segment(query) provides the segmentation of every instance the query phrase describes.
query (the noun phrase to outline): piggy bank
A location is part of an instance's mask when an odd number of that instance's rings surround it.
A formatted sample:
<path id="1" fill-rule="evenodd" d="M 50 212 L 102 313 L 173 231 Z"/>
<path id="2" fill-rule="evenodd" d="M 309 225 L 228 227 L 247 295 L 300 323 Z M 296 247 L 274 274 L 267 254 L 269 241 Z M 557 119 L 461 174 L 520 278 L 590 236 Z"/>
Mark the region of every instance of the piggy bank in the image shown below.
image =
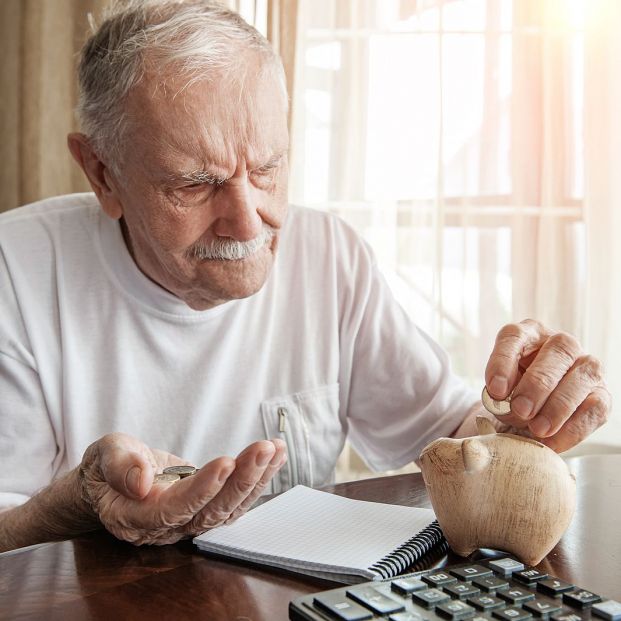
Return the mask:
<path id="1" fill-rule="evenodd" d="M 429 496 L 438 521 L 451 548 L 459 555 L 466 556 L 481 547 L 507 551 L 529 565 L 537 565 L 557 543 L 569 525 L 575 508 L 576 496 L 575 478 L 563 460 L 552 450 L 533 439 L 506 433 L 496 433 L 489 420 L 482 418 L 477 420 L 480 436 L 461 439 L 441 438 L 430 443 L 423 450 L 420 457 L 420 465 Z"/>

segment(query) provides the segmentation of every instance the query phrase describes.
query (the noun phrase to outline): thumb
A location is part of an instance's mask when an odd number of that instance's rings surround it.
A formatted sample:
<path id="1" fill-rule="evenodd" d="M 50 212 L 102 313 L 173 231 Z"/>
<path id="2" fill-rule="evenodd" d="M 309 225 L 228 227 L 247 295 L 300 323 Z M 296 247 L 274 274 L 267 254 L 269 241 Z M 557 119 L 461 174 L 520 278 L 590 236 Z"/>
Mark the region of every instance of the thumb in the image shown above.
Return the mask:
<path id="1" fill-rule="evenodd" d="M 118 492 L 127 497 L 141 499 L 147 495 L 152 485 L 153 479 L 153 468 L 148 457 L 150 453 L 148 447 L 138 440 L 128 435 L 120 433 L 115 433 L 104 436 L 94 446 L 96 454 L 93 465 L 98 465 L 104 482 Z"/>

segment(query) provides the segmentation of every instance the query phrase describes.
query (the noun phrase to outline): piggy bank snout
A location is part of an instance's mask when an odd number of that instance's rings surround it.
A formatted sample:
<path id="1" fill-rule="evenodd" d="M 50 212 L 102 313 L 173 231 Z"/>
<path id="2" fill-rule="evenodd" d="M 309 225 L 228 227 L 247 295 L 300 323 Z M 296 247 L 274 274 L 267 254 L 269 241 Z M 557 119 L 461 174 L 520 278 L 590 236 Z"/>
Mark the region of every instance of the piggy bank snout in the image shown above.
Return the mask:
<path id="1" fill-rule="evenodd" d="M 425 478 L 425 473 L 429 474 L 429 481 L 433 477 L 440 475 L 444 477 L 450 477 L 463 470 L 463 459 L 461 453 L 461 440 L 457 440 L 450 438 L 439 438 L 426 446 L 422 451 L 419 459 L 423 476 Z"/>

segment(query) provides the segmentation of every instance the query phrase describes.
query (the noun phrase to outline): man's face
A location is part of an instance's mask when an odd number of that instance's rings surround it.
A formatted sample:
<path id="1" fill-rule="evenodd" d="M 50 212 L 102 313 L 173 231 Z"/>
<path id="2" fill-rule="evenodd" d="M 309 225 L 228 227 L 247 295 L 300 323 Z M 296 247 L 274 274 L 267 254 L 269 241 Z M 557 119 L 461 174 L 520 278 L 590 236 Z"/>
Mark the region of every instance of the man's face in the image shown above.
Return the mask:
<path id="1" fill-rule="evenodd" d="M 184 88 L 186 81 L 169 80 L 165 87 L 155 87 L 156 80 L 146 80 L 130 94 L 128 105 L 130 128 L 126 136 L 122 171 L 111 179 L 123 216 L 123 230 L 127 244 L 138 266 L 148 277 L 183 300 L 193 309 L 204 310 L 227 301 L 252 295 L 262 287 L 272 265 L 287 207 L 287 153 L 288 141 L 286 103 L 276 77 L 261 71 L 251 61 L 243 86 L 222 80 L 201 81 Z M 234 259 L 215 258 L 228 255 Z"/>

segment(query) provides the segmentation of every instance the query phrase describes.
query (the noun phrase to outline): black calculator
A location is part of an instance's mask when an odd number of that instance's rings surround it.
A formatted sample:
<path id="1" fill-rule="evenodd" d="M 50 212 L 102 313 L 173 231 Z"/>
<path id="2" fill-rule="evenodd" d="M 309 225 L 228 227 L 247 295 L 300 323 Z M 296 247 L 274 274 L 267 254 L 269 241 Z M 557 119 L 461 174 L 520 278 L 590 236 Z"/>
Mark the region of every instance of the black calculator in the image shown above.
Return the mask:
<path id="1" fill-rule="evenodd" d="M 289 604 L 289 618 L 293 621 L 357 621 L 376 620 L 401 621 L 570 621 L 621 621 L 621 603 L 526 566 L 515 559 L 507 557 L 467 564 L 457 564 L 403 575 L 393 578 L 337 588 L 297 598 Z"/>

